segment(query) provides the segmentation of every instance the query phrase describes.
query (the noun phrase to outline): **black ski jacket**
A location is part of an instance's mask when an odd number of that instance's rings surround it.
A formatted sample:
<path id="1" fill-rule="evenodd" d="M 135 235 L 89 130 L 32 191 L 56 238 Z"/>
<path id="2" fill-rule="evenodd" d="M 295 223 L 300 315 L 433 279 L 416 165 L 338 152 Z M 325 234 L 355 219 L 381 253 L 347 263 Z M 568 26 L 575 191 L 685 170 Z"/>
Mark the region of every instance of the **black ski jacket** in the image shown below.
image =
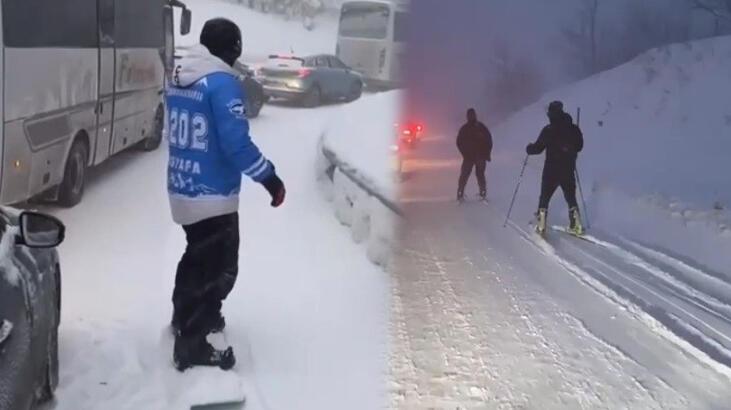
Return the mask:
<path id="1" fill-rule="evenodd" d="M 457 138 L 457 146 L 464 159 L 471 160 L 491 161 L 491 153 L 493 146 L 492 136 L 488 128 L 481 122 L 477 121 L 473 123 L 468 122 L 460 128 Z"/>
<path id="2" fill-rule="evenodd" d="M 583 139 L 583 135 L 579 127 L 573 123 L 571 116 L 565 112 L 561 115 L 554 119 L 552 119 L 550 124 L 543 128 L 536 142 L 528 145 L 526 151 L 528 155 L 538 155 L 546 151 L 546 155 L 544 171 L 563 170 L 574 172 L 578 153 L 582 151 L 584 143 Z"/>

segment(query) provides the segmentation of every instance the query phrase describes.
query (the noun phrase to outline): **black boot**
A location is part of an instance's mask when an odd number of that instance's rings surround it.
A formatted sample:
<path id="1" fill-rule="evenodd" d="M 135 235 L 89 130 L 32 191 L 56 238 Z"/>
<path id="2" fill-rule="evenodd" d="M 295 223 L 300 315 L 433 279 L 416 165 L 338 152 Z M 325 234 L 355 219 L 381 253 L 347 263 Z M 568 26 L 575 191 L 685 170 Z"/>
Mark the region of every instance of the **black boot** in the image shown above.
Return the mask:
<path id="1" fill-rule="evenodd" d="M 175 366 L 180 372 L 194 366 L 208 366 L 219 367 L 223 370 L 228 370 L 232 368 L 236 362 L 232 347 L 229 347 L 224 350 L 217 350 L 207 342 L 205 335 L 183 336 L 178 334 L 175 339 L 174 352 L 173 357 Z"/>
<path id="2" fill-rule="evenodd" d="M 462 202 L 464 201 L 464 192 L 461 190 L 459 190 L 457 194 L 457 201 Z"/>

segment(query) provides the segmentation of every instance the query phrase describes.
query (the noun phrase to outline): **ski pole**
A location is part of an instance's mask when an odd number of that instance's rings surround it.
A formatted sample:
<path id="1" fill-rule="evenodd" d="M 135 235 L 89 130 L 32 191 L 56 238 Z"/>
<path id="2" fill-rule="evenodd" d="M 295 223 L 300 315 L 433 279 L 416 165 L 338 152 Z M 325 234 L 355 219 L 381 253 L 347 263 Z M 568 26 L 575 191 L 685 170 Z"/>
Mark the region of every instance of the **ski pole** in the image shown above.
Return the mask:
<path id="1" fill-rule="evenodd" d="M 523 163 L 519 177 L 509 208 L 504 225 L 504 227 L 507 227 L 508 221 L 514 205 L 517 195 L 527 164 L 529 157 L 527 154 Z"/>
<path id="2" fill-rule="evenodd" d="M 586 222 L 586 225 L 587 229 L 590 229 L 590 224 L 588 215 L 588 211 L 584 197 L 581 183 L 579 175 L 578 168 L 575 169 L 575 174 L 582 203 L 583 211 L 584 209 L 583 215 Z"/>
<path id="3" fill-rule="evenodd" d="M 587 229 L 591 228 L 588 215 L 588 211 L 584 197 L 580 179 L 578 169 L 576 166 L 575 171 L 575 175 L 581 199 L 584 212 L 583 213 L 586 224 Z M 580 126 L 581 107 L 577 107 L 577 126 Z"/>

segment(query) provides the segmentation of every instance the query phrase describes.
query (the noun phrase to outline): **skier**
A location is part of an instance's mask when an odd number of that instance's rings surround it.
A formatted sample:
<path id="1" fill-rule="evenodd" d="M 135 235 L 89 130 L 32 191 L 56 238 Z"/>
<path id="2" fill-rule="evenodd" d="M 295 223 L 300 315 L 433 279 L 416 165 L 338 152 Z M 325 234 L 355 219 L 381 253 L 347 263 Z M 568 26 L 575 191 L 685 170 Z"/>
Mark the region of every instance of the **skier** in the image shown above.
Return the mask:
<path id="1" fill-rule="evenodd" d="M 528 145 L 526 151 L 528 155 L 540 155 L 545 149 L 546 155 L 542 178 L 542 183 L 538 209 L 536 230 L 541 235 L 545 234 L 547 219 L 547 210 L 551 198 L 557 188 L 561 187 L 569 208 L 570 232 L 577 235 L 582 235 L 584 231 L 581 222 L 576 195 L 576 185 L 575 172 L 578 153 L 582 151 L 584 142 L 582 133 L 579 127 L 573 123 L 571 116 L 563 111 L 563 102 L 555 101 L 549 104 L 547 114 L 550 124 L 543 128 L 536 142 Z"/>
<path id="2" fill-rule="evenodd" d="M 217 350 L 206 341 L 207 333 L 222 331 L 225 325 L 221 310 L 222 302 L 233 288 L 238 272 L 239 229 L 238 214 L 241 173 L 262 184 L 272 197 L 271 206 L 279 207 L 285 199 L 285 186 L 277 175 L 273 164 L 263 156 L 250 137 L 243 90 L 237 79 L 237 73 L 232 67 L 242 52 L 241 33 L 236 24 L 226 19 L 217 18 L 205 22 L 200 38 L 200 45 L 192 47 L 175 68 L 173 78 L 166 92 L 169 142 L 168 191 L 173 220 L 185 230 L 187 246 L 177 268 L 172 300 L 174 309 L 171 326 L 175 334 L 174 361 L 178 370 L 199 365 L 220 367 L 225 370 L 233 367 L 235 360 L 232 348 Z"/>
<path id="3" fill-rule="evenodd" d="M 493 145 L 492 136 L 488 128 L 481 122 L 477 120 L 477 115 L 473 107 L 467 110 L 467 121 L 460 129 L 457 138 L 457 146 L 463 158 L 458 185 L 458 190 L 457 199 L 461 202 L 464 198 L 464 190 L 473 168 L 475 169 L 480 192 L 480 196 L 482 200 L 486 200 L 486 180 L 485 176 L 486 162 L 491 161 L 491 153 Z"/>

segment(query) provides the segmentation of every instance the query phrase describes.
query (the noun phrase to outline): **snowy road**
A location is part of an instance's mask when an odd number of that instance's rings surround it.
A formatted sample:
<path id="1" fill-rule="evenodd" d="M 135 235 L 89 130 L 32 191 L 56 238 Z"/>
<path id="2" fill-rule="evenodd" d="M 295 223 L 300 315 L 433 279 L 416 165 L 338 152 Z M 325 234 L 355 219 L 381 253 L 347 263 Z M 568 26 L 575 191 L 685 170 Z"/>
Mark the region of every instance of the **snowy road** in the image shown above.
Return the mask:
<path id="1" fill-rule="evenodd" d="M 252 124 L 255 139 L 276 164 L 289 192 L 284 208 L 270 209 L 267 191 L 251 182 L 245 184 L 240 210 L 242 242 L 239 280 L 224 306 L 228 334 L 239 360 L 235 370 L 247 380 L 248 409 L 299 409 L 378 408 L 382 405 L 387 325 L 387 281 L 384 273 L 369 263 L 362 248 L 353 244 L 346 229 L 340 226 L 317 189 L 314 171 L 315 147 L 321 128 L 336 107 L 307 110 L 268 106 Z M 68 224 L 68 238 L 60 249 L 63 274 L 63 302 L 60 341 L 61 374 L 55 409 L 151 409 L 173 409 L 176 396 L 189 387 L 179 383 L 171 362 L 169 339 L 161 337 L 172 313 L 170 300 L 175 268 L 185 244 L 182 230 L 171 222 L 165 188 L 166 148 L 150 154 L 128 152 L 95 172 L 82 204 L 70 210 L 50 210 Z M 215 390 L 217 381 L 211 377 L 206 387 Z"/>
<path id="2" fill-rule="evenodd" d="M 453 200 L 458 170 L 452 141 L 426 140 L 406 165 L 409 174 L 401 189 L 407 219 L 396 264 L 395 349 L 403 360 L 392 360 L 392 402 L 403 408 L 444 407 L 483 408 L 724 408 L 731 399 L 729 369 L 708 357 L 723 358 L 704 348 L 704 343 L 723 353 L 730 337 L 728 300 L 723 298 L 726 283 L 657 252 L 628 246 L 601 246 L 554 234 L 547 244 L 535 239 L 526 223 L 530 219 L 533 203 L 518 203 L 513 229 L 502 226 L 518 170 L 501 155 L 488 167 L 488 206 L 474 201 L 459 205 Z M 522 190 L 535 192 L 536 186 L 524 186 Z M 473 179 L 467 188 L 477 191 Z"/>

